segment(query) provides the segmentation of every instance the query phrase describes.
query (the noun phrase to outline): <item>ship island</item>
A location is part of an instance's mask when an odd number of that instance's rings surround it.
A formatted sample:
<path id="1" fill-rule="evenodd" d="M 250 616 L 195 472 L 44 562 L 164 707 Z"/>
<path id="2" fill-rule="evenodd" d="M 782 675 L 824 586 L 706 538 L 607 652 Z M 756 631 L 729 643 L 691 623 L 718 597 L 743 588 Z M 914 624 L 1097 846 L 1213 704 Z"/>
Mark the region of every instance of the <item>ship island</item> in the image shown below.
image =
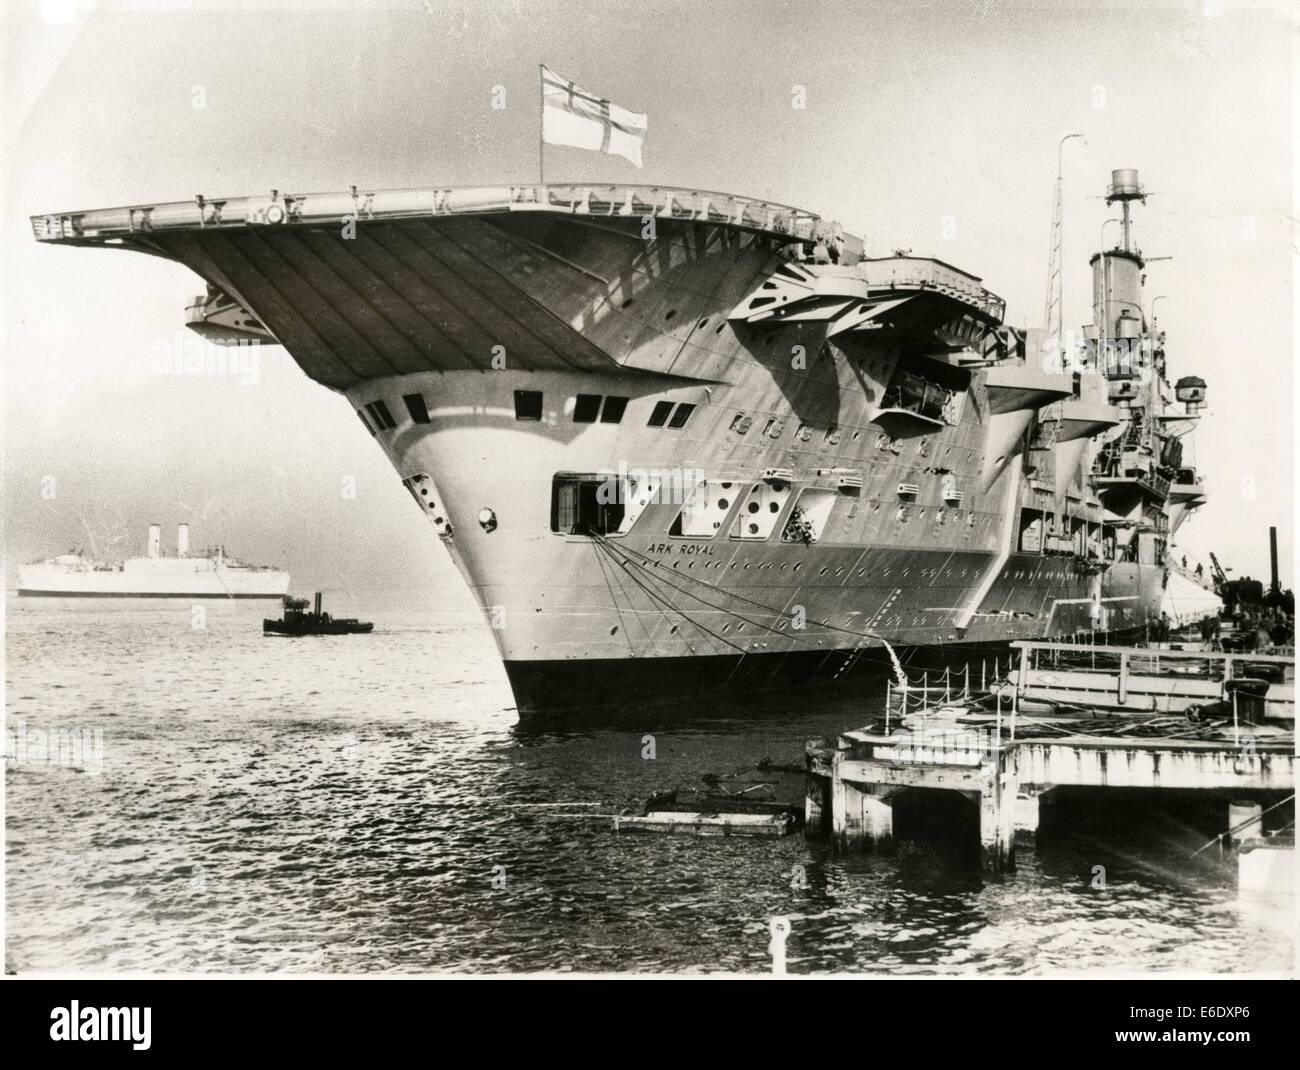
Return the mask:
<path id="1" fill-rule="evenodd" d="M 38 241 L 133 250 L 187 264 L 207 285 L 187 311 L 188 326 L 215 342 L 280 344 L 309 378 L 348 400 L 468 584 L 496 643 L 521 715 L 846 677 L 899 651 L 948 651 L 1090 635 L 1139 637 L 1159 617 L 1174 532 L 1208 497 L 1182 446 L 1202 415 L 1207 384 L 1193 375 L 1170 382 L 1163 336 L 1143 305 L 1144 258 L 1133 236 L 1134 210 L 1147 196 L 1135 169 L 1114 170 L 1104 201 L 1123 213 L 1117 245 L 1092 254 L 1092 320 L 1076 335 L 1053 324 L 1023 328 L 1004 323 L 1005 303 L 975 275 L 931 256 L 865 257 L 864 241 L 820 214 L 742 196 L 662 186 L 542 184 L 210 198 L 33 216 Z"/>
<path id="2" fill-rule="evenodd" d="M 17 592 L 20 597 L 219 598 L 246 599 L 282 598 L 289 588 L 289 573 L 268 566 L 250 565 L 226 554 L 223 545 L 192 552 L 190 547 L 188 523 L 177 526 L 176 555 L 170 558 L 162 554 L 160 524 L 149 524 L 146 555 L 115 563 L 104 562 L 76 551 L 19 567 Z"/>

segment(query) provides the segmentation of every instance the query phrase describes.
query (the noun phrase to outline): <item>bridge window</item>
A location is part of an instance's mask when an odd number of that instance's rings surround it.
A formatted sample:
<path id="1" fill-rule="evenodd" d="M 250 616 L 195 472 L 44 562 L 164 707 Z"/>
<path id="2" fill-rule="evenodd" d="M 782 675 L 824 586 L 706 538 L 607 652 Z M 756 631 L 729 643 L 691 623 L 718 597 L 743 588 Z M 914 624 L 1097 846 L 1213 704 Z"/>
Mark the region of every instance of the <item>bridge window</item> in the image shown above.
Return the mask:
<path id="1" fill-rule="evenodd" d="M 618 424 L 622 420 L 629 398 L 618 396 L 607 396 L 601 412 L 600 421 L 604 423 Z"/>
<path id="2" fill-rule="evenodd" d="M 388 430 L 393 428 L 397 425 L 383 400 L 377 400 L 366 405 L 366 410 L 370 413 L 372 420 L 378 429 Z"/>
<path id="3" fill-rule="evenodd" d="M 430 424 L 430 417 L 422 394 L 416 393 L 402 396 L 413 422 L 420 424 Z"/>
<path id="4" fill-rule="evenodd" d="M 517 420 L 541 420 L 542 414 L 543 395 L 541 391 L 523 390 L 515 390 L 514 395 L 515 412 Z"/>
<path id="5" fill-rule="evenodd" d="M 654 427 L 662 427 L 666 422 L 670 413 L 674 407 L 672 402 L 668 401 L 660 401 L 656 403 L 648 422 L 647 426 Z"/>
<path id="6" fill-rule="evenodd" d="M 600 395 L 586 394 L 578 394 L 575 399 L 575 404 L 573 414 L 574 423 L 592 423 L 596 421 L 599 413 L 602 399 Z"/>
<path id="7" fill-rule="evenodd" d="M 686 423 L 696 407 L 694 404 L 684 403 L 678 405 L 676 409 L 668 423 L 668 427 L 672 429 L 679 429 L 685 426 Z"/>
<path id="8" fill-rule="evenodd" d="M 553 477 L 551 512 L 551 530 L 557 533 L 577 535 L 603 535 L 618 531 L 624 519 L 624 505 L 620 502 L 619 481 L 615 478 L 601 476 L 560 473 Z"/>

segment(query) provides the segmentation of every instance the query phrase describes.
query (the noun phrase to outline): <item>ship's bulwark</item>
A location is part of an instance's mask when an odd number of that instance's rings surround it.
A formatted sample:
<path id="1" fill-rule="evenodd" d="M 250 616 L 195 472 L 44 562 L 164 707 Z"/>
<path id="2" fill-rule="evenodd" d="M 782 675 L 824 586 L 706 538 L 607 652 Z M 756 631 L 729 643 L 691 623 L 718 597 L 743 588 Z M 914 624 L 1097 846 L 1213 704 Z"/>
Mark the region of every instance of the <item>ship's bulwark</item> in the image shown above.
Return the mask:
<path id="1" fill-rule="evenodd" d="M 1139 629 L 1157 614 L 1163 569 L 1154 544 L 1132 542 L 1131 562 L 1112 564 L 1118 536 L 1087 481 L 1090 452 L 1060 443 L 1120 423 L 1086 375 L 1083 393 L 1037 367 L 1032 346 L 999 327 L 1002 303 L 971 277 L 939 262 L 905 258 L 859 263 L 836 231 L 817 231 L 813 257 L 774 222 L 743 225 L 697 203 L 692 218 L 588 218 L 572 210 L 360 221 L 347 239 L 336 225 L 211 222 L 89 233 L 82 217 L 59 217 L 57 239 L 90 244 L 111 237 L 185 263 L 255 316 L 312 378 L 344 394 L 384 450 L 470 586 L 496 639 L 522 714 L 612 704 L 634 699 L 842 678 L 882 660 L 885 641 L 904 649 L 988 645 L 1017 639 Z M 612 472 L 621 498 L 607 509 L 595 497 Z M 1049 442 L 1039 410 L 1058 412 Z"/>

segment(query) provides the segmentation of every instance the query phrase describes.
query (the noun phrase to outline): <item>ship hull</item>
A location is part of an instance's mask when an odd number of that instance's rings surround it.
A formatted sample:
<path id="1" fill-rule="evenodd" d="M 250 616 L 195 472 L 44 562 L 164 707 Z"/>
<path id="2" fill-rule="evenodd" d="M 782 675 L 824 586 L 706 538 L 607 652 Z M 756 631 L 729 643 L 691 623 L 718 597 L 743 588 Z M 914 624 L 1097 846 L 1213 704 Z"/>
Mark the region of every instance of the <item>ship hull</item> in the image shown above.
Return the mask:
<path id="1" fill-rule="evenodd" d="M 203 559 L 168 559 L 158 568 L 140 564 L 138 560 L 128 562 L 124 569 L 66 568 L 45 564 L 24 566 L 19 570 L 17 592 L 22 597 L 194 599 L 280 599 L 288 592 L 289 575 L 273 569 L 237 568 L 210 565 Z"/>
<path id="2" fill-rule="evenodd" d="M 1081 568 L 1073 555 L 1022 551 L 999 542 L 1011 471 L 986 495 L 973 494 L 964 508 L 922 506 L 900 513 L 896 486 L 918 463 L 875 448 L 873 457 L 850 432 L 842 452 L 816 442 L 805 460 L 776 443 L 755 444 L 740 455 L 726 433 L 734 408 L 714 405 L 700 388 L 621 376 L 534 371 L 526 377 L 450 373 L 373 380 L 349 391 L 349 400 L 364 413 L 380 399 L 391 413 L 402 412 L 404 397 L 423 397 L 429 422 L 374 433 L 474 595 L 500 652 L 521 716 L 606 709 L 726 692 L 774 690 L 857 677 L 892 664 L 887 643 L 911 661 L 963 661 L 1018 639 L 1135 633 L 1157 616 L 1164 569 L 1153 564 L 1117 563 L 1101 574 Z M 863 476 L 855 496 L 838 496 L 822 540 L 809 543 L 782 537 L 795 497 L 785 501 L 766 539 L 740 538 L 745 494 L 760 484 L 737 478 L 715 530 L 705 537 L 676 533 L 684 503 L 669 494 L 647 504 L 625 530 L 597 536 L 563 530 L 554 514 L 557 472 L 600 473 L 626 468 L 672 472 L 688 457 L 691 479 L 785 464 L 807 472 L 817 464 L 851 466 Z M 631 396 L 623 421 L 575 426 L 562 401 L 581 391 Z M 698 403 L 692 424 L 677 435 L 647 425 L 646 413 L 664 396 Z M 523 384 L 543 395 L 538 420 L 516 421 L 511 394 Z M 953 451 L 978 444 L 978 425 L 949 431 Z M 948 449 L 942 436 L 929 450 Z"/>
<path id="3" fill-rule="evenodd" d="M 199 591 L 172 591 L 152 592 L 128 591 L 80 590 L 47 590 L 18 588 L 16 592 L 19 597 L 54 598 L 110 598 L 133 599 L 241 599 L 277 600 L 283 597 L 284 592 L 246 593 Z"/>
<path id="4" fill-rule="evenodd" d="M 785 696 L 795 707 L 809 688 L 838 688 L 850 693 L 863 689 L 873 703 L 881 698 L 886 680 L 894 679 L 893 661 L 882 647 L 856 651 L 770 653 L 634 659 L 609 658 L 580 661 L 504 661 L 504 667 L 521 717 L 605 716 L 631 710 L 711 701 L 720 696 L 752 695 Z M 919 679 L 922 672 L 942 673 L 947 668 L 954 695 L 962 691 L 967 682 L 977 692 L 982 682 L 992 685 L 995 664 L 1005 677 L 1012 664 L 1012 649 L 1008 644 L 958 643 L 945 646 L 898 648 L 896 653 L 911 679 Z M 1122 641 L 1135 635 L 1132 631 L 1108 636 L 1108 641 Z M 695 711 L 707 714 L 707 706 Z"/>
<path id="5" fill-rule="evenodd" d="M 336 623 L 324 625 L 304 626 L 297 626 L 274 620 L 264 620 L 263 629 L 264 635 L 289 637 L 328 636 L 356 634 L 367 634 L 373 631 L 373 622 L 353 623 Z"/>
<path id="6" fill-rule="evenodd" d="M 1165 534 L 1158 508 L 1128 499 L 1143 489 L 1123 475 L 1103 492 L 1090 477 L 1091 440 L 1127 423 L 1096 375 L 1067 376 L 1043 363 L 1043 340 L 1002 327 L 1003 303 L 975 278 L 941 262 L 903 256 L 861 263 L 833 224 L 743 199 L 683 190 L 590 186 L 297 197 L 273 206 L 254 199 L 79 213 L 33 220 L 41 239 L 95 245 L 109 240 L 187 264 L 288 351 L 308 376 L 344 396 L 388 458 L 474 595 L 525 714 L 841 677 L 906 649 L 974 649 L 1019 640 L 1137 632 L 1159 616 Z M 608 508 L 598 497 L 611 477 L 628 499 Z"/>

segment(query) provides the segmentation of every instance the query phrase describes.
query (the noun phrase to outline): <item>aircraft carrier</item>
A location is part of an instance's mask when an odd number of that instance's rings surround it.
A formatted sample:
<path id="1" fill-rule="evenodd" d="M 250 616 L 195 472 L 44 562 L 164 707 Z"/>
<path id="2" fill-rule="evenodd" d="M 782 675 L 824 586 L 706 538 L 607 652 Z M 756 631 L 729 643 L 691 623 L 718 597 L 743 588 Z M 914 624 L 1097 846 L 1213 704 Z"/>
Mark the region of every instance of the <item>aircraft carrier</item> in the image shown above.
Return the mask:
<path id="1" fill-rule="evenodd" d="M 647 186 L 535 185 L 216 198 L 32 217 L 39 241 L 136 250 L 187 264 L 208 286 L 188 311 L 189 325 L 212 340 L 280 343 L 309 377 L 348 399 L 477 597 L 523 714 L 843 675 L 892 646 L 924 648 L 1138 631 L 1158 616 L 1171 534 L 1206 495 L 1181 446 L 1205 402 L 1205 382 L 1189 376 L 1169 385 L 1163 341 L 1142 304 L 1144 260 L 1133 239 L 1131 209 L 1146 197 L 1135 170 L 1117 170 L 1105 197 L 1124 211 L 1121 242 L 1093 256 L 1093 321 L 1075 342 L 1003 323 L 1005 305 L 978 277 L 937 259 L 905 255 L 864 259 L 862 240 L 808 211 L 728 194 Z"/>

